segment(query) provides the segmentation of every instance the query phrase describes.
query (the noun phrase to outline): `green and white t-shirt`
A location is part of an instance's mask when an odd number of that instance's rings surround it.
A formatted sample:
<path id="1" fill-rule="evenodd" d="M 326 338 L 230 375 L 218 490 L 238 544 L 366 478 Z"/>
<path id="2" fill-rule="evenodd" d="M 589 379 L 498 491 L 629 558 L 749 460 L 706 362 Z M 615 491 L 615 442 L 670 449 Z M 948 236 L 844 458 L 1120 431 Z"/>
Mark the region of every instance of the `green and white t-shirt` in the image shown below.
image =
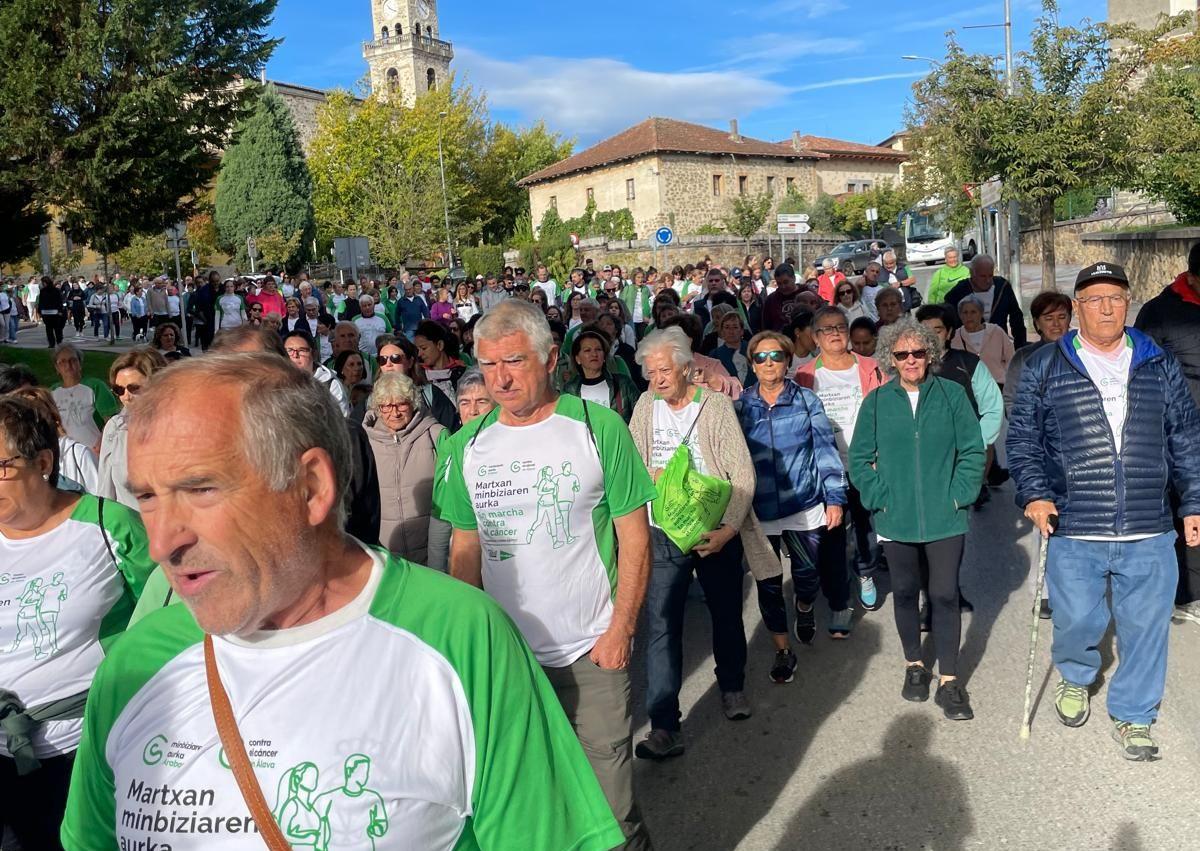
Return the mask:
<path id="1" fill-rule="evenodd" d="M 573 849 L 601 851 L 622 843 L 621 831 L 549 684 L 507 617 L 483 593 L 439 573 L 371 551 L 374 570 L 357 599 L 321 620 L 293 629 L 261 632 L 242 638 L 214 637 L 217 663 L 262 793 L 287 840 L 297 849 Z M 230 770 L 210 708 L 203 659 L 203 635 L 185 605 L 172 605 L 152 614 L 122 637 L 96 677 L 87 709 L 83 742 L 76 760 L 61 840 L 68 851 L 169 847 L 175 851 L 259 851 L 265 846 Z"/>
<path id="2" fill-rule="evenodd" d="M 97 379 L 85 377 L 80 383 L 70 388 L 57 384 L 53 386 L 51 392 L 63 421 L 63 426 L 69 437 L 87 447 L 93 447 L 99 443 L 104 422 L 120 410 L 120 404 L 106 385 Z"/>
<path id="3" fill-rule="evenodd" d="M 100 527 L 98 497 L 84 494 L 66 520 L 43 535 L 25 539 L 9 539 L 0 534 L 0 683 L 30 708 L 87 691 L 104 656 L 105 640 L 123 632 L 146 578 L 154 566 L 148 555 L 146 534 L 138 514 L 116 502 L 103 502 L 104 534 Z M 73 752 L 80 742 L 82 719 L 46 721 L 33 736 L 34 753 L 41 758 Z M 0 755 L 10 756 L 0 736 Z"/>
<path id="4" fill-rule="evenodd" d="M 499 408 L 467 425 L 450 439 L 440 457 L 441 467 L 435 484 L 434 513 L 457 529 L 478 530 L 482 550 L 483 586 L 516 622 L 541 665 L 565 668 L 588 652 L 610 624 L 617 577 L 613 519 L 630 513 L 652 501 L 656 492 L 623 419 L 615 412 L 566 395 L 560 397 L 553 416 L 532 426 L 512 427 L 498 423 Z"/>
<path id="5" fill-rule="evenodd" d="M 222 295 L 217 299 L 216 308 L 218 330 L 223 330 L 240 326 L 247 321 L 247 311 L 243 297 L 235 293 Z"/>

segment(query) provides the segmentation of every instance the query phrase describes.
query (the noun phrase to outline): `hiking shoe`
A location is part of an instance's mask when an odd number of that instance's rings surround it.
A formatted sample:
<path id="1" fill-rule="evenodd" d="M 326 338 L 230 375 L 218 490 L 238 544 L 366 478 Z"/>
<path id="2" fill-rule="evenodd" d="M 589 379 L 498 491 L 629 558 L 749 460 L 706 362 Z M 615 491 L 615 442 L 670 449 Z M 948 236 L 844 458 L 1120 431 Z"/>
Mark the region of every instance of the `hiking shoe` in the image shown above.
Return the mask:
<path id="1" fill-rule="evenodd" d="M 1090 699 L 1088 687 L 1070 683 L 1064 679 L 1060 679 L 1055 692 L 1055 708 L 1060 721 L 1065 725 L 1072 728 L 1084 726 L 1090 715 Z"/>
<path id="2" fill-rule="evenodd" d="M 784 684 L 792 682 L 794 678 L 794 674 L 798 664 L 798 660 L 791 648 L 777 650 L 769 675 L 771 680 L 777 684 Z"/>
<path id="3" fill-rule="evenodd" d="M 859 577 L 860 603 L 866 611 L 876 611 L 881 607 L 878 598 L 878 594 L 875 582 L 872 577 Z"/>
<path id="4" fill-rule="evenodd" d="M 1150 735 L 1150 725 L 1126 722 L 1113 719 L 1114 725 L 1113 739 L 1121 745 L 1124 758 L 1131 761 L 1155 761 L 1159 759 L 1159 749 Z"/>
<path id="5" fill-rule="evenodd" d="M 921 665 L 911 665 L 906 669 L 905 681 L 902 691 L 902 697 L 906 700 L 912 702 L 923 702 L 929 699 L 929 691 L 932 675 Z"/>
<path id="6" fill-rule="evenodd" d="M 1176 606 L 1171 617 L 1172 622 L 1179 624 L 1187 622 L 1191 622 L 1200 624 L 1200 601 L 1195 601 L 1187 604 Z"/>
<path id="7" fill-rule="evenodd" d="M 935 694 L 935 703 L 942 708 L 946 719 L 961 721 L 974 719 L 974 714 L 969 701 L 969 696 L 966 690 L 956 678 L 940 684 Z"/>
<path id="8" fill-rule="evenodd" d="M 680 755 L 685 751 L 681 733 L 677 731 L 670 731 L 658 729 L 652 729 L 641 742 L 636 745 L 635 754 L 638 758 L 659 761 Z"/>
<path id="9" fill-rule="evenodd" d="M 1041 599 L 1038 615 L 1039 619 L 1048 620 L 1052 618 L 1052 609 L 1046 598 Z"/>
<path id="10" fill-rule="evenodd" d="M 750 718 L 752 714 L 752 710 L 744 692 L 737 691 L 735 692 L 723 692 L 721 698 L 722 706 L 726 719 L 733 721 L 744 720 Z"/>
<path id="11" fill-rule="evenodd" d="M 796 639 L 801 643 L 807 645 L 811 645 L 815 637 L 815 608 L 811 608 L 807 611 L 802 611 L 797 604 L 795 613 L 794 632 Z"/>
<path id="12" fill-rule="evenodd" d="M 830 621 L 827 628 L 830 635 L 833 639 L 848 639 L 852 628 L 852 622 L 853 610 L 848 607 L 846 609 L 832 612 Z"/>

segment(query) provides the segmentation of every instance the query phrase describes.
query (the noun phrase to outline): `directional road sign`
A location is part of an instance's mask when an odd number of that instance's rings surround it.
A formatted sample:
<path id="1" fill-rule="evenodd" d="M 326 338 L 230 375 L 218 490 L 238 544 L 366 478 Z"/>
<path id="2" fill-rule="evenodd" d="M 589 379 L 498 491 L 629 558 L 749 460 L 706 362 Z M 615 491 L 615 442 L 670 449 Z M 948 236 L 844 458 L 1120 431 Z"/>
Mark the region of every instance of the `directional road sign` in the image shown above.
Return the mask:
<path id="1" fill-rule="evenodd" d="M 673 242 L 674 238 L 673 230 L 669 227 L 664 226 L 658 229 L 655 233 L 655 240 L 658 245 L 663 246 L 668 246 Z"/>
<path id="2" fill-rule="evenodd" d="M 793 224 L 808 223 L 810 220 L 810 215 L 801 213 L 799 214 L 777 214 L 777 223 L 782 224 Z"/>
<path id="3" fill-rule="evenodd" d="M 808 223 L 800 222 L 782 222 L 777 225 L 779 234 L 805 234 L 811 232 L 812 228 Z"/>

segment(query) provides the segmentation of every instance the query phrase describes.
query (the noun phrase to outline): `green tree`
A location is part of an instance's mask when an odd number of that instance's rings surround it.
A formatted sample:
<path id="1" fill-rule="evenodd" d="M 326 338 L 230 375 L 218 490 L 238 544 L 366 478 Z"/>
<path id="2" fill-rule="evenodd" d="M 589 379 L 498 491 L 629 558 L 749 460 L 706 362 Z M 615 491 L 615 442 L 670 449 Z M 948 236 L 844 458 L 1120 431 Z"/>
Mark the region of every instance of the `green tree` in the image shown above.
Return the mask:
<path id="1" fill-rule="evenodd" d="M 528 191 L 516 184 L 518 180 L 570 156 L 575 143 L 549 130 L 542 120 L 530 127 L 513 129 L 501 124 L 492 125 L 480 167 L 481 186 L 490 203 L 478 212 L 483 239 L 488 242 L 498 243 L 512 235 L 521 216 L 529 210 Z"/>
<path id="2" fill-rule="evenodd" d="M 728 232 L 740 236 L 744 239 L 749 250 L 751 237 L 763 230 L 772 205 L 772 197 L 766 193 L 742 196 L 734 198 L 729 213 L 721 219 Z"/>
<path id="3" fill-rule="evenodd" d="M 278 0 L 103 0 L 8 0 L 0 5 L 0 190 L 31 186 L 32 204 L 0 207 L 24 220 L 25 234 L 50 207 L 74 239 L 105 253 L 128 244 L 135 234 L 156 232 L 190 214 L 197 200 L 195 193 L 212 178 L 214 157 L 245 108 L 240 80 L 253 79 L 278 43 L 264 34 Z"/>
<path id="4" fill-rule="evenodd" d="M 1112 41 L 1134 30 L 1085 21 L 1078 27 L 1062 26 L 1054 0 L 1043 0 L 1044 13 L 1033 30 L 1030 51 L 1021 53 L 1015 64 L 1012 95 L 1008 94 L 990 56 L 967 54 L 952 37 L 948 44 L 948 59 L 914 87 L 914 105 L 910 112 L 916 180 L 924 195 L 947 198 L 961 207 L 961 185 L 982 183 L 999 174 L 1004 178 L 1003 196 L 1034 207 L 1041 229 L 1043 288 L 1055 288 L 1054 221 L 1055 202 L 1072 189 L 1106 183 L 1124 185 L 1130 181 L 1134 166 L 1133 126 L 1130 105 L 1138 75 L 1145 70 L 1145 53 L 1121 51 Z"/>
<path id="5" fill-rule="evenodd" d="M 888 180 L 864 192 L 848 195 L 836 200 L 832 212 L 835 229 L 852 237 L 862 238 L 870 234 L 872 228 L 866 218 L 866 211 L 872 207 L 878 211 L 877 227 L 895 224 L 903 212 L 911 208 L 917 200 L 910 191 L 901 188 Z"/>
<path id="6" fill-rule="evenodd" d="M 804 213 L 810 216 L 809 223 L 815 233 L 832 234 L 839 232 L 836 215 L 837 203 L 833 196 L 822 192 L 815 201 L 810 201 L 794 190 L 789 190 L 778 204 L 776 212 L 782 214 L 793 214 Z"/>
<path id="7" fill-rule="evenodd" d="M 0 264 L 11 263 L 24 259 L 37 249 L 40 236 L 50 220 L 44 209 L 36 204 L 34 191 L 32 187 L 19 181 L 16 174 L 12 172 L 6 173 L 0 168 Z"/>
<path id="8" fill-rule="evenodd" d="M 162 232 L 152 235 L 140 235 L 133 238 L 128 245 L 115 253 L 114 257 L 121 271 L 127 274 L 136 274 L 156 276 L 161 274 L 169 268 L 173 275 L 173 252 L 166 248 L 166 238 Z"/>
<path id="9" fill-rule="evenodd" d="M 290 112 L 272 85 L 262 88 L 253 113 L 237 130 L 234 144 L 225 152 L 216 186 L 215 222 L 222 242 L 227 249 L 236 252 L 239 260 L 246 258 L 246 238 L 277 237 L 294 249 L 280 264 L 293 270 L 307 259 L 315 229 L 312 201 L 312 181 Z"/>

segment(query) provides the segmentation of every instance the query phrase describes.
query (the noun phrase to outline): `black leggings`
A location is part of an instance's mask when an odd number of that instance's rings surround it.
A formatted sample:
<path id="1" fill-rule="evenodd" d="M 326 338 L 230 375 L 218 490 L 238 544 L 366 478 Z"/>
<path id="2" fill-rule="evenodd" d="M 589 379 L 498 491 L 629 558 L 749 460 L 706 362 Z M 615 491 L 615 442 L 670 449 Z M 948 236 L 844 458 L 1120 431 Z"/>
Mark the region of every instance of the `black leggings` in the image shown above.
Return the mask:
<path id="1" fill-rule="evenodd" d="M 59 833 L 64 814 L 72 767 L 75 754 L 71 753 L 63 756 L 42 758 L 40 767 L 30 774 L 22 776 L 17 775 L 15 760 L 0 756 L 0 834 L 8 827 L 25 851 L 54 851 L 61 848 Z"/>
<path id="2" fill-rule="evenodd" d="M 913 663 L 922 661 L 919 610 L 919 595 L 922 587 L 921 554 L 925 554 L 929 569 L 928 596 L 932 612 L 932 631 L 940 675 L 955 676 L 961 637 L 961 619 L 958 578 L 965 536 L 957 536 L 924 544 L 914 544 L 889 541 L 882 543 L 890 566 L 895 620 L 907 662 Z"/>

